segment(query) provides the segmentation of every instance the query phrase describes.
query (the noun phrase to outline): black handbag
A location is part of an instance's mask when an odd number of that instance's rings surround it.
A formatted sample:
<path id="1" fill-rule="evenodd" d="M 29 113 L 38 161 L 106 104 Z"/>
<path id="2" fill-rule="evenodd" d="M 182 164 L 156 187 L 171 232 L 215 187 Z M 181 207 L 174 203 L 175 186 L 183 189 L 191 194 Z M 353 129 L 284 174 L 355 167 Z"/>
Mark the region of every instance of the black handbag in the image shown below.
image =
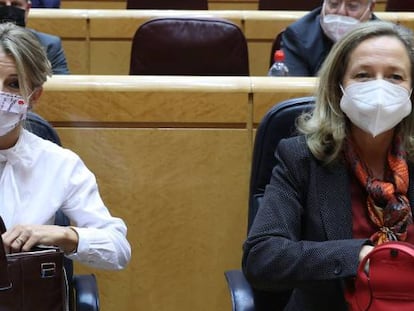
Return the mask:
<path id="1" fill-rule="evenodd" d="M 5 254 L 2 238 L 0 234 L 0 311 L 69 311 L 67 295 L 68 288 L 66 276 L 63 264 L 64 254 L 59 248 L 51 247 L 36 247 L 32 251 L 8 254 Z M 0 216 L 0 233 L 5 232 L 5 227 L 3 221 Z"/>

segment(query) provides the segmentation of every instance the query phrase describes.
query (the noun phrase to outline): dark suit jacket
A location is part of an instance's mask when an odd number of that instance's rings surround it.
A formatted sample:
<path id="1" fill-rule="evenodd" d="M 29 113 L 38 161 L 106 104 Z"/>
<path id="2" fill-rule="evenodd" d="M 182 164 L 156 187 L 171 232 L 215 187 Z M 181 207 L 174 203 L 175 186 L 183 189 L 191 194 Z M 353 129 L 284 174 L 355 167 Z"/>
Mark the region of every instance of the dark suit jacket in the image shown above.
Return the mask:
<path id="1" fill-rule="evenodd" d="M 333 42 L 324 33 L 320 25 L 320 19 L 321 7 L 318 7 L 287 27 L 282 35 L 281 46 L 285 53 L 285 62 L 289 70 L 289 75 L 294 76 L 316 76 L 322 64 L 333 45 Z M 372 19 L 377 19 L 373 14 Z"/>
<path id="2" fill-rule="evenodd" d="M 36 36 L 39 40 L 42 46 L 44 46 L 46 50 L 48 58 L 52 66 L 53 74 L 69 74 L 66 58 L 62 46 L 61 39 L 56 36 L 44 33 L 31 29 L 31 30 Z"/>
<path id="3" fill-rule="evenodd" d="M 31 1 L 33 9 L 34 8 L 60 8 L 61 2 L 60 0 L 33 0 Z"/>
<path id="4" fill-rule="evenodd" d="M 311 155 L 303 136 L 280 141 L 276 154 L 277 164 L 273 171 L 270 183 L 266 188 L 263 202 L 255 218 L 247 239 L 244 245 L 243 270 L 247 278 L 256 289 L 271 291 L 294 289 L 291 298 L 285 310 L 292 311 L 334 311 L 348 310 L 343 296 L 344 280 L 356 274 L 360 249 L 369 240 L 361 239 L 352 239 L 352 215 L 349 177 L 345 165 L 339 162 L 328 167 L 323 165 Z M 409 164 L 410 185 L 408 194 L 411 206 L 414 206 L 413 166 Z"/>

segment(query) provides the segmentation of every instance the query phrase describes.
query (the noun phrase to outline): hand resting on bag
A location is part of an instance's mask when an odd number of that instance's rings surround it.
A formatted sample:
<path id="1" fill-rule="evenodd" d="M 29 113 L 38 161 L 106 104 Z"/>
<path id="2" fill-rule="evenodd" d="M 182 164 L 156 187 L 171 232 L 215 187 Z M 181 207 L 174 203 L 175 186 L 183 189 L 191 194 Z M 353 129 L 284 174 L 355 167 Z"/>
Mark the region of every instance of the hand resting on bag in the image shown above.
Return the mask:
<path id="1" fill-rule="evenodd" d="M 3 242 L 6 253 L 13 253 L 25 251 L 29 251 L 34 247 L 38 245 L 56 246 L 62 249 L 67 254 L 76 251 L 78 243 L 78 236 L 75 230 L 70 227 L 66 227 L 53 225 L 16 225 L 2 235 Z"/>
<path id="2" fill-rule="evenodd" d="M 363 245 L 359 254 L 359 262 L 360 262 L 373 250 L 374 246 L 370 245 Z M 367 275 L 369 271 L 369 260 L 368 260 L 365 266 L 364 270 Z"/>
<path id="3" fill-rule="evenodd" d="M 28 250 L 39 245 L 59 247 L 70 259 L 95 268 L 111 270 L 119 270 L 125 268 L 131 257 L 131 247 L 127 239 L 127 225 L 121 218 L 113 216 L 101 197 L 96 177 L 81 158 L 73 151 L 43 137 L 48 137 L 41 133 L 44 129 L 41 123 L 28 121 L 29 110 L 36 106 L 43 92 L 43 85 L 52 74 L 50 63 L 44 50 L 34 34 L 25 28 L 11 23 L 0 23 L 0 203 L 0 214 L 8 231 L 3 235 L 6 230 L 1 231 L 7 253 L 14 253 Z M 68 228 L 54 226 L 57 211 L 63 213 L 73 226 Z M 39 125 L 42 130 L 35 130 Z M 0 301 L 0 309 L 5 310 L 2 306 Z M 45 124 L 49 132 L 51 128 Z"/>
<path id="4" fill-rule="evenodd" d="M 360 251 L 359 256 L 359 260 L 360 262 L 373 250 L 374 246 L 370 245 L 363 245 Z"/>

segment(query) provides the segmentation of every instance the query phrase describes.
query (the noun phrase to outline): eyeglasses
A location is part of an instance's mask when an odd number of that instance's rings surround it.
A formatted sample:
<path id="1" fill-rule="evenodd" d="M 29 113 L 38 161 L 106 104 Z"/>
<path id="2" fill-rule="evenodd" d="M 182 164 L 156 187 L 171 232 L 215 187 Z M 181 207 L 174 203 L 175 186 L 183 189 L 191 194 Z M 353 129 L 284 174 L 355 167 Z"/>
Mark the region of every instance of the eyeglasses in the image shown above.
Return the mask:
<path id="1" fill-rule="evenodd" d="M 339 10 L 344 2 L 345 2 L 345 8 L 347 12 L 357 13 L 366 8 L 369 3 L 370 2 L 366 2 L 362 3 L 361 1 L 353 1 L 333 0 L 326 0 L 325 4 L 327 9 L 335 11 L 335 10 Z"/>

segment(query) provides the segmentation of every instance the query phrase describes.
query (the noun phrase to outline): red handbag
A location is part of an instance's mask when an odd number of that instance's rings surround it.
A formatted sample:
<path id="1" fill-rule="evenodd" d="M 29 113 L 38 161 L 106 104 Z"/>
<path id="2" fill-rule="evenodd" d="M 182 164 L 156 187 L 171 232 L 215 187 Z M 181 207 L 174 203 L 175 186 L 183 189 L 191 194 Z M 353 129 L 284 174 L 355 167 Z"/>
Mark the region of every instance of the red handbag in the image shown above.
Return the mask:
<path id="1" fill-rule="evenodd" d="M 414 311 L 414 245 L 404 242 L 387 242 L 377 246 L 360 262 L 356 276 L 353 290 L 346 292 L 346 299 L 348 302 L 350 311 Z M 368 261 L 369 267 L 368 272 L 364 271 Z"/>
<path id="2" fill-rule="evenodd" d="M 24 252 L 9 254 L 5 254 L 1 233 L 5 231 L 4 224 L 0 216 L 0 311 L 64 311 L 68 310 L 67 288 L 67 282 L 63 262 L 64 254 L 59 248 L 47 247 L 43 248 L 39 247 L 29 252 Z"/>

